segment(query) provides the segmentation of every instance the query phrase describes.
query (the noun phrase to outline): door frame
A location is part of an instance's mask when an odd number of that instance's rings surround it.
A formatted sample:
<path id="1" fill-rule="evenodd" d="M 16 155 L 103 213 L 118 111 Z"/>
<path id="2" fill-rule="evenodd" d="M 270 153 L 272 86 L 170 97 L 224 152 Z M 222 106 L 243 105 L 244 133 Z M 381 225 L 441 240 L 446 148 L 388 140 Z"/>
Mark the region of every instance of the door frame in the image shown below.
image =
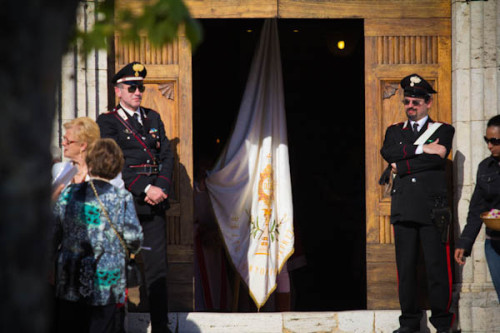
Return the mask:
<path id="1" fill-rule="evenodd" d="M 375 135 L 378 143 L 386 125 L 379 122 L 382 105 L 382 80 L 394 82 L 407 75 L 409 70 L 421 73 L 437 80 L 440 91 L 450 92 L 439 97 L 434 109 L 443 110 L 436 120 L 451 122 L 451 0 L 355 0 L 316 1 L 312 0 L 184 0 L 193 18 L 255 18 L 330 19 L 357 18 L 365 20 L 365 134 L 367 141 L 365 145 L 366 197 L 367 270 L 369 275 L 367 285 L 368 298 L 367 303 L 369 309 L 384 308 L 394 308 L 394 294 L 390 290 L 396 286 L 393 280 L 383 280 L 383 273 L 389 266 L 394 265 L 393 255 L 393 244 L 386 222 L 380 223 L 381 219 L 386 219 L 388 208 L 388 201 L 380 196 L 380 187 L 375 181 L 382 165 L 377 147 L 367 140 Z M 418 64 L 376 63 L 380 60 L 374 51 L 381 45 L 391 50 L 394 45 L 389 42 L 390 37 L 384 45 L 384 37 L 400 36 L 405 27 L 410 27 L 419 34 L 425 36 L 434 35 L 439 36 L 437 48 L 441 58 L 446 58 L 441 69 L 433 70 L 426 64 Z M 185 52 L 179 55 L 178 73 L 179 87 L 178 95 L 181 120 L 178 124 L 181 131 L 179 138 L 184 148 L 178 151 L 179 158 L 186 171 L 182 180 L 183 184 L 192 190 L 193 174 L 192 118 L 191 55 L 186 39 L 180 36 L 181 43 Z M 183 195 L 184 204 L 179 205 L 179 219 L 183 219 L 179 227 L 179 249 L 173 254 L 169 251 L 169 262 L 178 262 L 193 265 L 193 207 L 188 190 Z M 393 298 L 380 303 L 370 301 L 379 295 L 370 293 L 370 289 L 377 289 L 389 294 Z M 141 0 L 116 0 L 117 4 L 139 9 L 144 4 Z M 185 307 L 173 310 L 192 311 L 194 302 L 194 292 L 187 292 L 184 297 L 192 297 L 192 301 L 182 302 Z M 181 273 L 189 275 L 193 271 L 188 269 Z M 385 258 L 381 266 L 378 258 Z M 373 246 L 379 246 L 376 253 Z M 195 287 L 187 282 L 190 289 Z M 378 44 L 377 40 L 382 40 L 382 44 Z M 375 278 L 370 280 L 370 273 Z M 376 285 L 377 280 L 383 285 Z"/>

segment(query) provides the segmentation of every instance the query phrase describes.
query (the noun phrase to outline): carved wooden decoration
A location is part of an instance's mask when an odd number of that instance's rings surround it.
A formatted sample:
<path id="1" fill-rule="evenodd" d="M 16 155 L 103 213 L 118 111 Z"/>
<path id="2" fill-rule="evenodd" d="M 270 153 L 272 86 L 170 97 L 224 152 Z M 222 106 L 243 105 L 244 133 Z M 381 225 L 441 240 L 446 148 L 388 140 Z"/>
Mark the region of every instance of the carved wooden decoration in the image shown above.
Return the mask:
<path id="1" fill-rule="evenodd" d="M 399 87 L 399 84 L 395 83 L 387 83 L 384 85 L 383 94 L 383 99 L 387 99 L 395 95 L 395 94 Z"/>
<path id="2" fill-rule="evenodd" d="M 438 64 L 438 36 L 376 36 L 377 54 L 377 64 Z"/>
<path id="3" fill-rule="evenodd" d="M 120 36 L 116 34 L 115 41 L 115 45 L 116 59 L 118 64 L 127 64 L 133 61 L 139 61 L 147 66 L 148 65 L 170 65 L 179 63 L 179 45 L 178 41 L 174 41 L 173 43 L 160 48 L 154 47 L 151 45 L 146 36 L 141 37 L 139 41 L 128 44 L 123 42 Z"/>
<path id="4" fill-rule="evenodd" d="M 167 82 L 169 83 L 159 84 L 158 86 L 159 90 L 163 96 L 167 98 L 167 99 L 174 100 L 174 83 L 172 82 Z"/>

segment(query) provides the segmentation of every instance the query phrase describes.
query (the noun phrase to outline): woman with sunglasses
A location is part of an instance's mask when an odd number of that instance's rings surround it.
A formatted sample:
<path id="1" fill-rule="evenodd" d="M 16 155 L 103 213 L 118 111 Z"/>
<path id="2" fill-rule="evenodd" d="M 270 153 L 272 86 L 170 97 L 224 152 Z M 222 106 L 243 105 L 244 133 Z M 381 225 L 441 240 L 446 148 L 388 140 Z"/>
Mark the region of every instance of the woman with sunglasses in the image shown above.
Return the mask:
<path id="1" fill-rule="evenodd" d="M 76 167 L 77 171 L 70 183 L 81 183 L 89 179 L 88 172 L 88 168 L 85 160 L 87 153 L 88 147 L 100 137 L 100 129 L 96 122 L 90 118 L 86 117 L 79 117 L 63 124 L 65 131 L 62 141 L 63 150 L 63 154 L 65 158 L 70 160 L 70 162 L 60 162 L 53 165 L 52 172 L 53 178 L 56 178 L 61 170 L 69 163 Z M 112 184 L 120 188 L 124 188 L 124 183 L 120 173 L 115 179 L 111 180 Z M 53 200 L 55 200 L 64 187 L 64 186 L 56 188 L 53 194 Z"/>
<path id="2" fill-rule="evenodd" d="M 481 213 L 495 209 L 500 209 L 500 114 L 490 119 L 487 124 L 486 134 L 484 138 L 491 153 L 491 155 L 480 163 L 478 167 L 476 185 L 470 203 L 466 226 L 459 238 L 455 252 L 455 260 L 460 266 L 465 264 L 465 257 L 470 256 L 474 242 L 482 226 Z M 486 258 L 496 292 L 500 301 L 500 231 L 495 231 L 486 227 L 485 252 Z"/>

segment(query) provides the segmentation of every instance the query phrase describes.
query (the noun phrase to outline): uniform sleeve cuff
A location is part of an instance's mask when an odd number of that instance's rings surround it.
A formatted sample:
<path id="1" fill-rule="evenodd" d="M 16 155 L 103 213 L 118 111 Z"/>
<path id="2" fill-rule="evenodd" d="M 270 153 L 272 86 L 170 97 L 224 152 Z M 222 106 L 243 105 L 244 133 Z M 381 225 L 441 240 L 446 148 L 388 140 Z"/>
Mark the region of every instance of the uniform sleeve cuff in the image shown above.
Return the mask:
<path id="1" fill-rule="evenodd" d="M 418 145 L 415 151 L 415 155 L 418 155 L 423 153 L 423 144 L 419 144 L 421 145 Z"/>

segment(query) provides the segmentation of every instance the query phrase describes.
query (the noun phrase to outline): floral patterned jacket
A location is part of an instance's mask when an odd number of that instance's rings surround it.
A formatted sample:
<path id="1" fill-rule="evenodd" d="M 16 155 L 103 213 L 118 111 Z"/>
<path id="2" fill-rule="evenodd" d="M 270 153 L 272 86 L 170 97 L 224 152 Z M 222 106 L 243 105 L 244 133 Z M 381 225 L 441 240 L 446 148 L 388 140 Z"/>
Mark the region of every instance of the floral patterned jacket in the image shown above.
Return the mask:
<path id="1" fill-rule="evenodd" d="M 124 303 L 125 299 L 126 276 L 125 271 L 125 250 L 102 210 L 101 205 L 97 199 L 89 182 L 77 184 L 72 184 L 65 188 L 59 197 L 54 208 L 55 222 L 53 237 L 56 254 L 56 297 L 70 301 L 81 302 L 95 306 Z M 97 192 L 115 228 L 122 237 L 130 252 L 135 253 L 139 251 L 143 238 L 142 229 L 135 210 L 132 195 L 126 190 L 118 188 L 103 180 L 93 180 Z"/>

